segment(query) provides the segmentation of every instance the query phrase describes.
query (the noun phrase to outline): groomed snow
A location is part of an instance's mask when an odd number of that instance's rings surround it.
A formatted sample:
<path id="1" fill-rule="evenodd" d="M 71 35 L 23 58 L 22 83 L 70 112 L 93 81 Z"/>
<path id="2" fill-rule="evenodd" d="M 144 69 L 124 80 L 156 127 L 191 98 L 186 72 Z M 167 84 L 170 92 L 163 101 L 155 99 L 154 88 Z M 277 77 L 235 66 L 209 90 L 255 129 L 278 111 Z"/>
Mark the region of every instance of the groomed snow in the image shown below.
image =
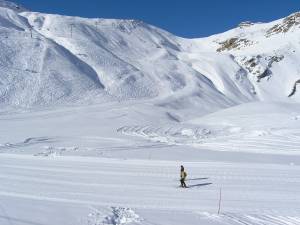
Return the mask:
<path id="1" fill-rule="evenodd" d="M 0 130 L 1 141 L 0 154 L 0 174 L 1 224 L 67 224 L 73 225 L 132 224 L 160 224 L 164 225 L 201 224 L 300 224 L 299 211 L 299 185 L 300 163 L 299 150 L 294 147 L 300 144 L 296 131 L 300 131 L 296 111 L 300 105 L 274 104 L 249 104 L 212 114 L 190 122 L 179 124 L 170 119 L 160 107 L 155 108 L 146 102 L 135 103 L 130 105 L 125 103 L 62 108 L 30 112 L 4 113 L 0 116 L 1 125 Z M 189 189 L 179 189 L 178 170 L 181 164 L 186 165 Z M 222 201 L 221 214 L 217 215 L 219 191 L 222 187 Z M 124 125 L 135 128 L 135 132 L 124 136 Z M 193 137 L 196 128 L 203 131 L 198 140 Z M 289 133 L 280 139 L 276 132 L 282 134 L 282 130 Z M 251 115 L 257 124 L 246 118 Z M 168 143 L 168 137 L 177 141 Z M 220 128 L 221 132 L 214 132 L 214 128 Z M 267 133 L 270 126 L 273 133 Z M 143 132 L 144 136 L 135 135 Z M 267 130 L 260 131 L 264 126 Z M 239 150 L 234 146 L 241 146 Z"/>
<path id="2" fill-rule="evenodd" d="M 159 224 L 163 225 L 200 224 L 300 224 L 299 211 L 299 178 L 300 170 L 299 166 L 238 163 L 204 162 L 184 163 L 189 174 L 188 184 L 191 188 L 185 189 L 179 188 L 178 173 L 179 162 L 150 160 L 127 160 L 72 157 L 65 157 L 49 158 L 30 156 L 22 156 L 2 154 L 0 168 L 1 185 L 0 189 L 1 207 L 1 224 L 41 224 L 45 225 L 62 224 L 68 225 L 137 224 Z M 222 187 L 222 197 L 221 214 L 217 216 L 219 191 Z"/>

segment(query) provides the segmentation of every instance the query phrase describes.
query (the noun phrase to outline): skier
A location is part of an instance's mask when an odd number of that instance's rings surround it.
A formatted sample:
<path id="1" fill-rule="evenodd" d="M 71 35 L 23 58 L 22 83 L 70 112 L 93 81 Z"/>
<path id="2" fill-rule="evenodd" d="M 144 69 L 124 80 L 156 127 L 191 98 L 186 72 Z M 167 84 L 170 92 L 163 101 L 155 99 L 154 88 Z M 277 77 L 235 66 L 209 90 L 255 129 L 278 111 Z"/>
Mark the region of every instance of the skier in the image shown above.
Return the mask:
<path id="1" fill-rule="evenodd" d="M 185 181 L 185 180 L 187 176 L 187 174 L 184 169 L 183 165 L 181 165 L 180 176 L 181 187 L 183 188 L 187 188 Z"/>

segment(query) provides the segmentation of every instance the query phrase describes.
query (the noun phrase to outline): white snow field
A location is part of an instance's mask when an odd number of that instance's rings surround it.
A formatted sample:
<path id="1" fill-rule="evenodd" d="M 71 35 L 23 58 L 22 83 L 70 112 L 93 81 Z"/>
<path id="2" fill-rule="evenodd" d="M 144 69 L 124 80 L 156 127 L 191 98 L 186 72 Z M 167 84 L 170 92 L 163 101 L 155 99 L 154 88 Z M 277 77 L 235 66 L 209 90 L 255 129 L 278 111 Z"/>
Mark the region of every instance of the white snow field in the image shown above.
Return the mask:
<path id="1" fill-rule="evenodd" d="M 274 104 L 269 103 L 264 109 L 265 103 L 251 103 L 203 117 L 203 122 L 198 120 L 180 124 L 168 121 L 167 115 L 160 109 L 135 100 L 135 103 L 114 103 L 14 113 L 8 112 L 0 115 L 1 126 L 0 131 L 1 140 L 0 155 L 0 224 L 80 225 L 127 224 L 159 224 L 163 225 L 204 224 L 300 224 L 300 173 L 299 138 L 300 124 L 295 113 L 300 105 Z M 189 189 L 179 188 L 179 167 L 182 163 L 187 168 Z M 221 214 L 217 215 L 220 187 L 222 191 Z"/>
<path id="2" fill-rule="evenodd" d="M 183 189 L 178 187 L 178 162 L 172 161 L 144 160 L 131 160 L 96 158 L 70 157 L 46 158 L 40 157 L 2 154 L 1 159 L 1 179 L 0 195 L 1 203 L 1 224 L 63 224 L 67 225 L 88 224 L 162 224 L 167 225 L 172 224 L 300 224 L 299 194 L 299 180 L 300 168 L 296 166 L 285 165 L 211 162 L 196 162 L 184 163 L 191 176 L 187 181 L 191 188 Z M 219 187 L 222 187 L 222 198 L 221 213 L 217 215 L 219 192 Z"/>
<path id="3" fill-rule="evenodd" d="M 300 13 L 295 13 L 282 19 L 268 23 L 243 22 L 235 29 L 206 38 L 192 39 L 181 38 L 155 27 L 136 20 L 90 19 L 32 12 L 11 2 L 0 0 L 0 225 L 212 225 L 300 225 L 300 41 Z M 184 165 L 188 173 L 187 190 L 179 187 L 179 165 Z"/>

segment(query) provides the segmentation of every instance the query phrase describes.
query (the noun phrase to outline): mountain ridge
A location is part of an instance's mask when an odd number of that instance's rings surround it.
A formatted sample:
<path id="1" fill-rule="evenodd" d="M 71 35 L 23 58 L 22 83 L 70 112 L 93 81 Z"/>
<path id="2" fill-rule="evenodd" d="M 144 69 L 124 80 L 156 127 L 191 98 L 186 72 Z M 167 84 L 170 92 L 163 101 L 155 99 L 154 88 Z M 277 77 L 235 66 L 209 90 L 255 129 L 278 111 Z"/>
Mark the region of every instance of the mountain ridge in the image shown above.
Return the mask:
<path id="1" fill-rule="evenodd" d="M 191 39 L 182 38 L 156 27 L 137 20 L 91 19 L 56 15 L 25 11 L 20 12 L 4 10 L 0 14 L 0 31 L 4 37 L 0 44 L 5 51 L 0 55 L 0 69 L 4 75 L 0 81 L 0 102 L 3 107 L 10 105 L 17 107 L 33 107 L 43 105 L 54 105 L 59 102 L 66 103 L 101 101 L 139 99 L 148 99 L 158 106 L 178 111 L 186 116 L 192 116 L 197 111 L 203 114 L 250 101 L 300 101 L 299 94 L 296 90 L 293 95 L 288 97 L 299 79 L 300 68 L 295 64 L 300 57 L 297 53 L 300 49 L 299 42 L 293 42 L 300 30 L 297 29 L 298 13 L 293 14 L 286 18 L 297 18 L 295 24 L 290 26 L 288 30 L 266 37 L 266 32 L 277 24 L 284 24 L 285 18 L 267 23 L 248 23 L 229 31 L 205 38 Z M 47 59 L 45 62 L 39 59 Z"/>
<path id="2" fill-rule="evenodd" d="M 16 3 L 12 1 L 2 0 L 0 0 L 0 7 L 2 7 L 6 8 L 11 9 L 18 12 L 28 11 L 28 9 L 27 9 L 21 5 Z"/>

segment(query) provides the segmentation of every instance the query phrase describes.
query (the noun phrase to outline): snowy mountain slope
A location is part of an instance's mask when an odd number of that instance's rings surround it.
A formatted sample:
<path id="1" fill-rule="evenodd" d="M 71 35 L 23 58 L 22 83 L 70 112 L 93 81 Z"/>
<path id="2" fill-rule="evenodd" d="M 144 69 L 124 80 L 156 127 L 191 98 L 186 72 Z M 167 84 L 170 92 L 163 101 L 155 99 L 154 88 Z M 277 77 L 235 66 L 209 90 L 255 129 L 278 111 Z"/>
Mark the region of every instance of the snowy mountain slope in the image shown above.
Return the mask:
<path id="1" fill-rule="evenodd" d="M 30 106 L 31 105 L 46 105 L 53 102 L 58 103 L 62 100 L 67 98 L 72 99 L 80 99 L 95 92 L 93 95 L 103 90 L 103 86 L 99 80 L 95 71 L 87 64 L 72 54 L 68 50 L 52 41 L 41 36 L 30 38 L 29 25 L 24 18 L 16 14 L 16 12 L 9 9 L 0 8 L 1 25 L 1 37 L 0 46 L 2 50 L 0 54 L 0 68 L 1 72 L 0 81 L 0 101 L 2 105 Z"/>
<path id="2" fill-rule="evenodd" d="M 2 0 L 0 0 L 0 7 L 5 8 L 6 8 L 19 12 L 28 11 L 27 9 L 22 6 L 10 1 Z"/>
<path id="3" fill-rule="evenodd" d="M 20 12 L 12 10 L 4 4 L 0 14 L 0 25 L 1 33 L 4 37 L 1 42 L 3 51 L 0 57 L 2 71 L 1 104 L 27 107 L 45 105 L 53 105 L 64 102 L 73 103 L 80 100 L 106 100 L 109 95 L 121 100 L 136 99 L 152 99 L 154 105 L 177 111 L 184 117 L 190 118 L 246 102 L 261 100 L 299 101 L 299 92 L 297 92 L 297 83 L 300 69 L 297 63 L 300 57 L 297 36 L 299 32 L 298 25 L 298 13 L 274 22 L 263 24 L 244 23 L 237 28 L 221 34 L 199 39 L 183 39 L 140 21 L 130 20 L 88 19 L 31 12 Z M 45 57 L 49 51 L 54 51 L 50 57 Z M 30 32 L 32 28 L 32 39 Z"/>
<path id="4" fill-rule="evenodd" d="M 165 32 L 141 22 L 135 21 L 99 20 L 88 20 L 80 18 L 75 18 L 41 14 L 37 13 L 25 13 L 25 15 L 38 32 L 64 46 L 76 55 L 93 67 L 98 73 L 100 79 L 109 93 L 121 99 L 128 98 L 159 97 L 158 105 L 168 106 L 172 108 L 196 107 L 197 104 L 201 109 L 205 103 L 214 108 L 228 106 L 236 104 L 234 100 L 229 99 L 217 90 L 212 82 L 203 75 L 185 63 L 178 59 L 177 55 L 180 49 L 175 37 Z M 210 111 L 205 108 L 205 112 Z"/>
<path id="5" fill-rule="evenodd" d="M 300 68 L 298 64 L 299 60 L 300 44 L 299 40 L 300 28 L 300 13 L 297 12 L 285 18 L 268 23 L 245 23 L 232 30 L 206 38 L 194 40 L 197 43 L 192 46 L 188 46 L 189 51 L 193 51 L 200 52 L 204 50 L 208 52 L 212 50 L 224 54 L 231 54 L 233 58 L 247 73 L 249 79 L 255 88 L 258 98 L 264 100 L 278 100 L 287 101 L 286 97 L 291 93 L 294 86 L 299 79 L 300 75 Z M 299 101 L 299 93 L 292 96 L 292 100 Z"/>

